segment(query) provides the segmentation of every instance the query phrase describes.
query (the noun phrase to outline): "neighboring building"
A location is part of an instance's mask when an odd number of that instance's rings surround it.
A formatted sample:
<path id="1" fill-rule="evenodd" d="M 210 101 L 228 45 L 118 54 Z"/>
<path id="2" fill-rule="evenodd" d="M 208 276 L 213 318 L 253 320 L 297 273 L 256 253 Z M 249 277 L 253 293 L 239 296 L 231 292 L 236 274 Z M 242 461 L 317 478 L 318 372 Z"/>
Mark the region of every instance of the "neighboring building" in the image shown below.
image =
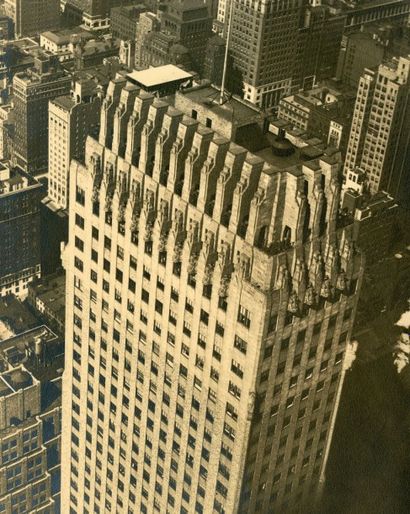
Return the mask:
<path id="1" fill-rule="evenodd" d="M 83 161 L 85 149 L 85 141 L 88 135 L 94 132 L 99 125 L 101 102 L 101 95 L 94 82 L 86 81 L 75 81 L 71 95 L 61 96 L 49 101 L 48 140 L 48 195 L 57 208 L 68 209 L 69 187 L 69 175 L 70 163 L 72 159 Z"/>
<path id="2" fill-rule="evenodd" d="M 109 28 L 110 22 L 109 18 L 110 8 L 110 0 L 66 0 L 64 8 L 66 10 L 76 11 L 77 17 L 76 21 L 81 20 L 85 27 L 90 30 L 105 30 Z M 73 13 L 70 17 L 74 17 Z"/>
<path id="3" fill-rule="evenodd" d="M 5 40 L 9 40 L 14 38 L 14 23 L 11 17 L 2 15 L 4 16 L 0 16 L 0 39 Z"/>
<path id="4" fill-rule="evenodd" d="M 120 0 L 63 0 L 62 4 L 63 10 L 67 15 L 69 19 L 74 19 L 77 23 L 81 21 L 86 29 L 96 31 L 107 31 L 110 26 L 110 12 L 111 8 L 115 7 L 128 2 L 123 2 Z"/>
<path id="5" fill-rule="evenodd" d="M 96 37 L 92 33 L 81 28 L 79 27 L 73 29 L 62 29 L 58 31 L 48 31 L 40 34 L 40 46 L 46 51 L 59 56 L 59 60 L 62 61 L 68 60 L 73 58 L 72 47 L 72 42 L 79 38 L 83 41 L 91 40 Z"/>
<path id="6" fill-rule="evenodd" d="M 110 29 L 112 36 L 125 41 L 135 41 L 137 36 L 137 27 L 140 14 L 148 10 L 148 8 L 143 4 L 138 5 L 126 5 L 112 8 L 110 13 L 111 23 Z"/>
<path id="7" fill-rule="evenodd" d="M 121 40 L 120 43 L 119 56 L 119 60 L 122 64 L 130 69 L 134 69 L 135 59 L 135 41 L 125 41 Z"/>
<path id="8" fill-rule="evenodd" d="M 355 2 L 354 7 L 344 2 L 332 2 L 337 6 L 331 8 L 336 12 L 343 12 L 346 16 L 346 25 L 345 30 L 349 30 L 356 27 L 366 24 L 373 23 L 378 20 L 389 20 L 398 21 L 405 25 L 408 23 L 410 12 L 410 3 L 406 0 L 380 0 L 374 1 L 368 0 L 364 2 Z"/>
<path id="9" fill-rule="evenodd" d="M 243 94 L 245 99 L 261 107 L 266 108 L 278 105 L 280 98 L 300 89 L 310 89 L 318 82 L 327 78 L 332 78 L 336 70 L 337 62 L 345 21 L 343 16 L 331 14 L 328 6 L 298 0 L 262 2 L 250 6 L 245 2 L 235 1 L 232 25 L 232 31 L 229 47 L 233 62 L 234 81 L 232 86 L 235 92 Z M 227 24 L 229 17 L 225 16 Z"/>
<path id="10" fill-rule="evenodd" d="M 71 79 L 64 70 L 60 68 L 57 58 L 49 55 L 39 54 L 35 59 L 33 68 L 16 74 L 13 79 L 15 127 L 15 135 L 13 143 L 14 157 L 18 165 L 30 173 L 46 171 L 48 162 L 48 105 L 50 100 L 69 93 L 71 86 Z"/>
<path id="11" fill-rule="evenodd" d="M 27 301 L 48 325 L 60 335 L 64 336 L 65 320 L 65 273 L 61 270 L 58 272 L 34 281 L 29 284 Z"/>
<path id="12" fill-rule="evenodd" d="M 373 194 L 380 190 L 386 191 L 397 200 L 408 202 L 410 198 L 410 144 L 408 127 L 410 127 L 410 56 L 396 59 L 389 63 L 382 64 L 375 70 L 364 70 L 358 86 L 357 94 L 344 169 L 346 188 L 353 187 L 352 180 L 359 176 L 364 175 L 366 189 Z"/>
<path id="13" fill-rule="evenodd" d="M 0 298 L 0 341 L 3 341 L 15 335 L 26 331 L 30 329 L 38 327 L 39 323 L 38 318 L 36 317 L 28 306 L 26 302 L 22 302 L 15 296 L 11 294 Z"/>
<path id="14" fill-rule="evenodd" d="M 225 41 L 220 36 L 216 35 L 209 39 L 206 49 L 203 71 L 203 78 L 208 79 L 213 84 L 220 86 L 222 82 L 222 78 L 225 55 Z M 229 65 L 231 64 L 229 60 Z"/>
<path id="15" fill-rule="evenodd" d="M 74 38 L 70 44 L 69 49 L 74 58 L 74 70 L 79 70 L 96 66 L 103 63 L 108 58 L 114 57 L 118 58 L 120 46 L 119 41 L 114 40 L 110 37 L 104 37 L 96 38 L 86 41 L 80 37 L 78 38 Z"/>
<path id="16" fill-rule="evenodd" d="M 137 31 L 136 48 L 136 66 L 146 68 L 152 65 L 157 66 L 167 64 L 183 64 L 199 73 L 203 73 L 205 55 L 208 42 L 213 36 L 212 27 L 212 19 L 204 2 L 200 0 L 190 0 L 182 2 L 174 1 L 169 2 L 157 18 L 151 13 L 144 13 L 140 15 Z"/>
<path id="17" fill-rule="evenodd" d="M 380 23 L 362 26 L 354 31 L 345 36 L 339 58 L 337 78 L 347 85 L 351 87 L 357 88 L 361 76 L 365 68 L 372 68 L 379 65 L 384 61 L 401 55 L 405 56 L 410 54 L 410 27 L 404 27 L 399 23 L 384 22 Z"/>
<path id="18" fill-rule="evenodd" d="M 338 228 L 341 154 L 328 148 L 311 161 L 303 158 L 287 139 L 269 136 L 270 144 L 255 155 L 218 133 L 224 109 L 199 100 L 198 90 L 176 94 L 175 107 L 144 92 L 132 95 L 125 81 L 112 81 L 103 105 L 99 140 L 87 139 L 85 164 L 73 163 L 71 172 L 69 242 L 62 255 L 67 274 L 66 367 L 64 376 L 62 509 L 69 513 L 118 511 L 132 513 L 172 512 L 283 513 L 314 503 L 325 476 L 327 458 L 345 372 L 345 363 L 362 274 L 362 259 L 351 238 L 352 226 Z M 225 122 L 235 128 L 236 117 L 244 114 L 244 104 L 237 100 Z"/>
<path id="19" fill-rule="evenodd" d="M 346 37 L 346 46 L 342 49 L 341 58 L 342 62 L 339 63 L 338 78 L 345 84 L 357 88 L 361 76 L 365 68 L 371 68 L 377 66 L 382 63 L 384 57 L 385 51 L 383 44 L 379 41 L 374 39 L 373 35 L 368 32 L 359 31 Z"/>
<path id="20" fill-rule="evenodd" d="M 366 267 L 376 265 L 389 255 L 392 251 L 394 240 L 396 236 L 397 222 L 400 212 L 397 204 L 391 196 L 384 192 L 380 192 L 370 197 L 368 196 L 355 197 L 354 208 L 349 209 L 354 218 L 354 229 L 356 233 L 356 238 L 357 244 L 360 249 L 366 256 Z M 346 193 L 344 199 L 344 204 L 346 204 Z"/>
<path id="21" fill-rule="evenodd" d="M 0 160 L 6 160 L 10 159 L 12 155 L 12 151 L 14 134 L 14 111 L 11 104 L 0 105 Z"/>
<path id="22" fill-rule="evenodd" d="M 43 200 L 41 206 L 41 276 L 45 277 L 60 270 L 62 265 L 61 258 L 61 245 L 66 243 L 68 239 L 68 216 L 67 211 L 57 207 L 48 195 Z"/>
<path id="23" fill-rule="evenodd" d="M 22 512 L 60 514 L 61 396 L 61 377 L 63 370 L 63 346 L 56 335 L 46 326 L 39 326 L 18 335 L 11 334 L 9 338 L 0 342 L 0 381 L 1 385 L 0 402 L 0 442 L 1 446 L 0 459 L 0 474 L 1 478 L 0 497 L 0 510 L 7 513 Z"/>
<path id="24" fill-rule="evenodd" d="M 19 297 L 25 297 L 27 293 L 27 286 L 28 282 L 40 276 L 41 269 L 40 238 L 40 209 L 41 201 L 45 194 L 44 186 L 19 168 L 11 168 L 4 162 L 0 162 L 0 238 L 1 242 L 0 261 L 0 297 L 11 293 Z"/>
<path id="25" fill-rule="evenodd" d="M 95 65 L 84 69 L 76 70 L 72 70 L 73 76 L 73 81 L 85 81 L 94 82 L 96 87 L 100 86 L 103 90 L 105 92 L 111 80 L 119 76 L 129 74 L 129 69 L 120 63 L 118 57 L 112 57 L 110 58 L 105 58 L 101 64 Z"/>
<path id="26" fill-rule="evenodd" d="M 287 121 L 294 126 L 306 132 L 309 137 L 315 137 L 319 138 L 328 144 L 341 150 L 345 156 L 355 101 L 355 93 L 348 91 L 344 91 L 325 85 L 327 86 L 319 86 L 311 90 L 298 93 L 281 99 L 278 111 L 278 118 Z"/>
<path id="27" fill-rule="evenodd" d="M 145 12 L 140 14 L 137 24 L 135 43 L 135 65 L 136 69 L 140 69 L 144 67 L 145 59 L 145 54 L 144 49 L 145 41 L 147 37 L 151 32 L 155 32 L 159 31 L 160 22 L 158 16 L 151 12 Z"/>
<path id="28" fill-rule="evenodd" d="M 193 79 L 194 75 L 183 70 L 171 64 L 155 67 L 140 71 L 134 71 L 127 75 L 127 79 L 136 86 L 147 92 L 152 93 L 160 97 L 175 94 L 178 90 L 192 86 Z"/>
<path id="29" fill-rule="evenodd" d="M 27 36 L 35 36 L 44 31 L 58 28 L 60 23 L 60 0 L 5 0 L 5 12 L 14 22 L 15 37 L 19 38 Z"/>

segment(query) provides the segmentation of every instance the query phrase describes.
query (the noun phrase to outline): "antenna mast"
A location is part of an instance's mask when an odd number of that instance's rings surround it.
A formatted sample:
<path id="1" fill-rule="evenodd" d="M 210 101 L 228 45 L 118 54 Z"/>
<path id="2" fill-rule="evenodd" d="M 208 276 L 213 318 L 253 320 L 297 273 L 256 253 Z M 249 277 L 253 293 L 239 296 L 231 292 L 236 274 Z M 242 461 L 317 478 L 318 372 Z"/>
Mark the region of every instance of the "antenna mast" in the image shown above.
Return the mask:
<path id="1" fill-rule="evenodd" d="M 221 106 L 224 102 L 225 88 L 226 78 L 228 59 L 228 55 L 230 39 L 231 35 L 232 23 L 234 7 L 234 0 L 230 0 L 230 5 L 228 25 L 227 35 L 226 42 L 225 50 L 224 63 L 222 81 L 220 93 L 219 103 Z"/>

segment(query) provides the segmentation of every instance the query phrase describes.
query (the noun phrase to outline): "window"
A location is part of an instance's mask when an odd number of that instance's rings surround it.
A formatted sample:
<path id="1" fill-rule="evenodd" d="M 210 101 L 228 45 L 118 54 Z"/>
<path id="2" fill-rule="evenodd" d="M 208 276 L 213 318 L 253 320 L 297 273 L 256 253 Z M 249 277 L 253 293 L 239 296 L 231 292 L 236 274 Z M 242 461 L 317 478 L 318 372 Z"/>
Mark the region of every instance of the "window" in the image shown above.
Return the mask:
<path id="1" fill-rule="evenodd" d="M 238 412 L 234 406 L 228 402 L 227 401 L 226 408 L 226 414 L 231 417 L 234 421 L 237 421 L 238 417 Z"/>
<path id="2" fill-rule="evenodd" d="M 84 229 L 84 218 L 82 217 L 78 214 L 76 214 L 75 217 L 75 224 L 82 229 Z"/>
<path id="3" fill-rule="evenodd" d="M 228 389 L 229 393 L 235 397 L 235 398 L 240 399 L 241 395 L 241 391 L 239 387 L 235 385 L 232 381 L 229 381 Z"/>
<path id="4" fill-rule="evenodd" d="M 83 264 L 82 260 L 77 257 L 75 257 L 74 260 L 74 264 L 77 269 L 82 272 L 83 270 Z"/>
<path id="5" fill-rule="evenodd" d="M 85 205 L 85 192 L 83 189 L 78 186 L 76 186 L 76 202 L 83 206 Z"/>
<path id="6" fill-rule="evenodd" d="M 205 310 L 201 309 L 200 314 L 200 320 L 207 325 L 208 325 L 209 321 L 209 314 Z"/>
<path id="7" fill-rule="evenodd" d="M 289 338 L 288 338 L 281 340 L 281 347 L 280 349 L 281 351 L 286 350 L 289 348 Z"/>
<path id="8" fill-rule="evenodd" d="M 148 291 L 147 291 L 144 289 L 142 289 L 141 296 L 142 301 L 145 301 L 143 302 L 148 303 L 149 301 L 149 295 Z"/>
<path id="9" fill-rule="evenodd" d="M 222 351 L 220 347 L 216 345 L 214 345 L 213 350 L 213 354 L 212 354 L 214 358 L 220 362 L 221 360 L 221 355 Z"/>
<path id="10" fill-rule="evenodd" d="M 244 374 L 244 369 L 241 365 L 241 364 L 234 360 L 232 360 L 231 365 L 231 371 L 235 373 L 238 377 L 242 379 Z"/>
<path id="11" fill-rule="evenodd" d="M 81 251 L 85 250 L 84 249 L 84 244 L 82 240 L 76 236 L 75 237 L 75 247 Z"/>
<path id="12" fill-rule="evenodd" d="M 189 337 L 191 336 L 191 327 L 189 323 L 185 321 L 184 320 L 183 329 L 183 333 Z"/>
<path id="13" fill-rule="evenodd" d="M 239 307 L 237 320 L 247 328 L 249 328 L 251 323 L 250 316 L 250 312 L 244 307 L 240 305 Z"/>
<path id="14" fill-rule="evenodd" d="M 243 339 L 236 335 L 235 334 L 234 347 L 244 354 L 246 354 L 247 348 L 247 343 Z"/>
<path id="15" fill-rule="evenodd" d="M 222 337 L 224 336 L 224 326 L 220 323 L 217 321 L 216 323 L 215 332 Z"/>
<path id="16" fill-rule="evenodd" d="M 227 308 L 227 303 L 225 298 L 223 297 L 219 297 L 218 302 L 218 307 L 222 310 L 226 312 Z"/>
<path id="17" fill-rule="evenodd" d="M 185 308 L 188 312 L 193 313 L 193 305 L 192 301 L 187 298 L 186 300 L 185 307 Z"/>
<path id="18" fill-rule="evenodd" d="M 109 237 L 105 236 L 104 237 L 104 248 L 108 250 L 111 250 L 111 239 Z"/>

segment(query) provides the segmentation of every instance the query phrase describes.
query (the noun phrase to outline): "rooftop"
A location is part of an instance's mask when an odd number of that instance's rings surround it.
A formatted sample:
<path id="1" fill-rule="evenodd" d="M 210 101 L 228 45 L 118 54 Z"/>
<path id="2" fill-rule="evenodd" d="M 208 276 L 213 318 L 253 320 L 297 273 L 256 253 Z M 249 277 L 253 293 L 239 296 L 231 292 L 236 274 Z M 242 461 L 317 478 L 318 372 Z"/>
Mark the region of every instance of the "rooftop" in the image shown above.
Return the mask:
<path id="1" fill-rule="evenodd" d="M 176 81 L 182 81 L 190 79 L 194 76 L 190 73 L 172 64 L 168 64 L 162 66 L 154 67 L 140 71 L 134 71 L 127 75 L 127 78 L 133 82 L 135 82 L 147 88 Z"/>
<path id="2" fill-rule="evenodd" d="M 80 27 L 76 27 L 71 29 L 68 28 L 55 31 L 48 31 L 44 32 L 39 36 L 46 38 L 51 41 L 59 45 L 64 44 L 68 44 L 73 36 L 77 36 L 82 39 L 92 39 L 96 36 L 91 33 L 92 32 L 87 31 Z"/>
<path id="3" fill-rule="evenodd" d="M 38 326 L 38 321 L 26 305 L 12 295 L 9 295 L 0 299 L 0 342 L 22 332 L 35 327 Z"/>
<path id="4" fill-rule="evenodd" d="M 220 91 L 214 87 L 200 85 L 178 92 L 177 95 L 181 95 L 191 100 L 192 102 L 200 104 L 209 109 L 214 113 L 223 118 L 237 124 L 241 124 L 241 122 L 248 124 L 251 118 L 260 117 L 260 112 L 258 108 L 252 105 L 247 103 L 241 99 L 233 96 L 226 98 L 222 104 L 219 101 Z"/>
<path id="5" fill-rule="evenodd" d="M 56 105 L 65 110 L 69 111 L 75 104 L 75 102 L 73 98 L 69 95 L 63 95 L 65 96 L 60 96 L 50 101 L 52 103 Z"/>
<path id="6" fill-rule="evenodd" d="M 12 194 L 18 191 L 26 189 L 33 186 L 41 187 L 40 183 L 28 174 L 18 167 L 10 168 L 9 164 L 5 161 L 0 161 L 0 197 L 8 194 Z"/>
<path id="7" fill-rule="evenodd" d="M 32 281 L 29 285 L 29 290 L 33 292 L 37 298 L 47 305 L 47 308 L 53 311 L 59 318 L 64 319 L 65 311 L 65 273 L 59 273 L 50 275 L 41 279 Z"/>
<path id="8" fill-rule="evenodd" d="M 63 349 L 63 345 L 56 334 L 46 325 L 42 325 L 22 333 L 8 338 L 0 343 L 0 370 L 9 372 L 13 369 L 22 365 L 39 381 L 52 380 L 60 375 L 64 365 Z"/>

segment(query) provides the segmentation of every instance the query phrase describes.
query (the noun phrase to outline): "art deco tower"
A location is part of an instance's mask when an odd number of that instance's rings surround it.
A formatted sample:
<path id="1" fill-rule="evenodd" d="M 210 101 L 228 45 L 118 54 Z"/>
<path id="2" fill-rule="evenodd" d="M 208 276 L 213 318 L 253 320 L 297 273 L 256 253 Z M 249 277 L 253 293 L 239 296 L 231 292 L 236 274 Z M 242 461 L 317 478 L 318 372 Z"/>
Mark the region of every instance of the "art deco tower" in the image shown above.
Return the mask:
<path id="1" fill-rule="evenodd" d="M 351 238 L 351 227 L 338 228 L 340 154 L 331 151 L 316 160 L 281 169 L 219 135 L 211 126 L 218 127 L 217 117 L 226 107 L 200 105 L 188 115 L 175 107 L 188 105 L 189 90 L 178 94 L 173 107 L 119 78 L 111 83 L 103 103 L 99 141 L 87 138 L 85 166 L 74 161 L 71 166 L 69 243 L 64 252 L 67 279 L 66 363 L 64 381 L 62 510 L 71 513 L 238 513 L 285 512 L 314 499 L 325 470 L 328 449 L 343 380 L 344 356 L 349 340 L 361 273 L 361 259 Z"/>

